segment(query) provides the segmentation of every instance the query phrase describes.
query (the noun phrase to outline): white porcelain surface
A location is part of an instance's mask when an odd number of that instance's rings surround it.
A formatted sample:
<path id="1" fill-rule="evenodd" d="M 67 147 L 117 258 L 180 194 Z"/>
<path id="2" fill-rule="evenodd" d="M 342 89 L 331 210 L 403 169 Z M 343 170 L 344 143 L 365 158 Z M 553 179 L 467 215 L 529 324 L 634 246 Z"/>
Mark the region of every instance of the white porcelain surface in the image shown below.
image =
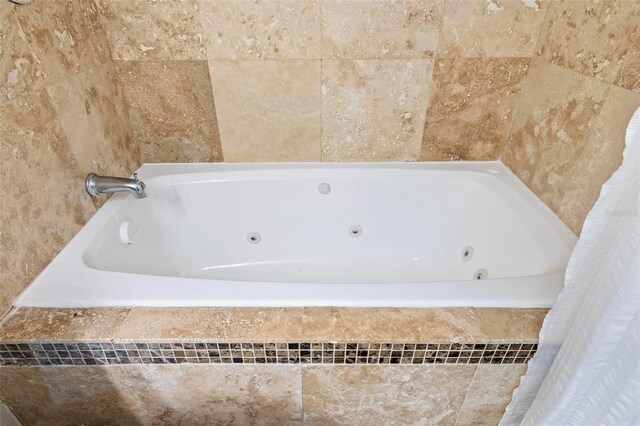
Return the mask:
<path id="1" fill-rule="evenodd" d="M 566 226 L 500 162 L 451 163 L 281 164 L 146 164 L 137 171 L 151 194 L 141 201 L 125 194 L 115 194 L 16 302 L 20 306 L 83 307 L 96 306 L 403 306 L 426 307 L 466 306 L 491 307 L 550 307 L 562 286 L 564 270 L 576 238 Z M 124 244 L 120 234 L 123 221 L 137 232 L 132 244 Z M 488 280 L 472 280 L 477 270 L 488 272 Z M 473 258 L 463 260 L 462 251 L 473 246 Z M 331 191 L 323 195 L 318 188 L 325 182 Z"/>

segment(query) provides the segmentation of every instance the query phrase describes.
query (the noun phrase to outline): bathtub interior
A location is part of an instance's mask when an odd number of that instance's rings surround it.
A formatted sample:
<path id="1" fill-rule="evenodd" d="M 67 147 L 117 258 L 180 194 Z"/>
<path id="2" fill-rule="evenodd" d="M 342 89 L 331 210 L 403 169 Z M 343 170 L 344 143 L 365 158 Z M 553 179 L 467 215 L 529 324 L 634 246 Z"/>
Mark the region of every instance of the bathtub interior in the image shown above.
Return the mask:
<path id="1" fill-rule="evenodd" d="M 83 263 L 96 270 L 135 274 L 250 282 L 305 283 L 394 283 L 473 280 L 479 278 L 498 278 L 534 276 L 564 271 L 576 237 L 500 162 L 488 162 L 432 167 L 428 164 L 346 165 L 281 165 L 277 168 L 266 165 L 221 165 L 213 172 L 200 172 L 196 165 L 187 173 L 166 174 L 167 165 L 145 165 L 138 172 L 149 188 L 150 197 L 140 200 L 118 194 L 100 213 L 109 216 L 95 232 L 83 252 Z"/>

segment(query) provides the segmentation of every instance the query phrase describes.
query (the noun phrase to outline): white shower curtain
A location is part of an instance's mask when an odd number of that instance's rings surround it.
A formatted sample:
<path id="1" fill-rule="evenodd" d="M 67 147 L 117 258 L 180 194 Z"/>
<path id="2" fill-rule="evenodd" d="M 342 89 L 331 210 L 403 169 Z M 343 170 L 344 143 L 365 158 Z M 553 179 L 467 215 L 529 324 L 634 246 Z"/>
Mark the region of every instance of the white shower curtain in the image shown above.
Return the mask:
<path id="1" fill-rule="evenodd" d="M 585 221 L 582 233 L 569 262 L 565 277 L 565 286 L 556 303 L 546 317 L 540 335 L 539 348 L 505 412 L 500 425 L 640 425 L 640 108 L 632 118 L 626 132 L 626 146 L 622 165 L 604 185 L 599 198 Z"/>

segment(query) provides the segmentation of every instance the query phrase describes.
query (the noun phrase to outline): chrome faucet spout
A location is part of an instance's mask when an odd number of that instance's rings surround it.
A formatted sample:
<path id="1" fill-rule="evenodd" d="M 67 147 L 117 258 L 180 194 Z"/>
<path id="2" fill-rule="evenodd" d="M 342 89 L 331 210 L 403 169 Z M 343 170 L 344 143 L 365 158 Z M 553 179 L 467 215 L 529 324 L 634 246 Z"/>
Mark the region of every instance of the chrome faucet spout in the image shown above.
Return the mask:
<path id="1" fill-rule="evenodd" d="M 137 173 L 134 173 L 134 179 L 105 176 L 101 176 L 94 173 L 87 174 L 85 181 L 85 186 L 88 194 L 94 197 L 104 193 L 125 192 L 131 193 L 136 199 L 139 199 L 147 197 L 146 187 L 144 183 L 138 179 Z"/>

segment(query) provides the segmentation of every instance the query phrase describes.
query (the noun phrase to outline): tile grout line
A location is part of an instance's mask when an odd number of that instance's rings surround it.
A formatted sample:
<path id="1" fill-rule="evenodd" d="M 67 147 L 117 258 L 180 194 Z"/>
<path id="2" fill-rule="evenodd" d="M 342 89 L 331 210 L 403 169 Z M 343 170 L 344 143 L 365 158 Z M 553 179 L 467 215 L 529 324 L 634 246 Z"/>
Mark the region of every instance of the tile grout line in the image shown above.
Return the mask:
<path id="1" fill-rule="evenodd" d="M 458 426 L 458 423 L 460 415 L 463 411 L 465 402 L 469 396 L 472 387 L 478 373 L 478 371 L 480 364 L 477 364 L 472 378 L 470 382 L 467 390 L 460 406 L 460 408 L 456 415 L 456 419 L 453 426 Z"/>
<path id="2" fill-rule="evenodd" d="M 7 366 L 121 365 L 132 364 L 138 365 L 153 364 L 228 364 L 260 364 L 365 365 L 423 365 L 427 364 L 466 365 L 492 364 L 509 365 L 526 364 L 537 348 L 536 344 L 518 342 L 502 343 L 476 343 L 358 342 L 354 341 L 336 342 L 311 342 L 307 341 L 285 342 L 239 342 L 194 340 L 189 342 L 163 341 L 148 342 L 21 342 L 0 344 L 0 361 Z"/>
<path id="3" fill-rule="evenodd" d="M 323 52 L 323 43 L 324 45 L 323 36 L 323 24 L 324 20 L 323 15 L 323 5 L 325 0 L 319 0 L 320 8 L 320 50 L 319 54 L 320 62 L 320 80 L 319 84 L 320 96 L 320 133 L 319 148 L 320 152 L 319 159 L 320 157 L 320 162 L 324 162 L 323 135 L 323 102 L 324 98 L 323 89 L 323 68 L 324 63 Z M 304 314 L 304 306 L 303 308 L 303 316 Z"/>

